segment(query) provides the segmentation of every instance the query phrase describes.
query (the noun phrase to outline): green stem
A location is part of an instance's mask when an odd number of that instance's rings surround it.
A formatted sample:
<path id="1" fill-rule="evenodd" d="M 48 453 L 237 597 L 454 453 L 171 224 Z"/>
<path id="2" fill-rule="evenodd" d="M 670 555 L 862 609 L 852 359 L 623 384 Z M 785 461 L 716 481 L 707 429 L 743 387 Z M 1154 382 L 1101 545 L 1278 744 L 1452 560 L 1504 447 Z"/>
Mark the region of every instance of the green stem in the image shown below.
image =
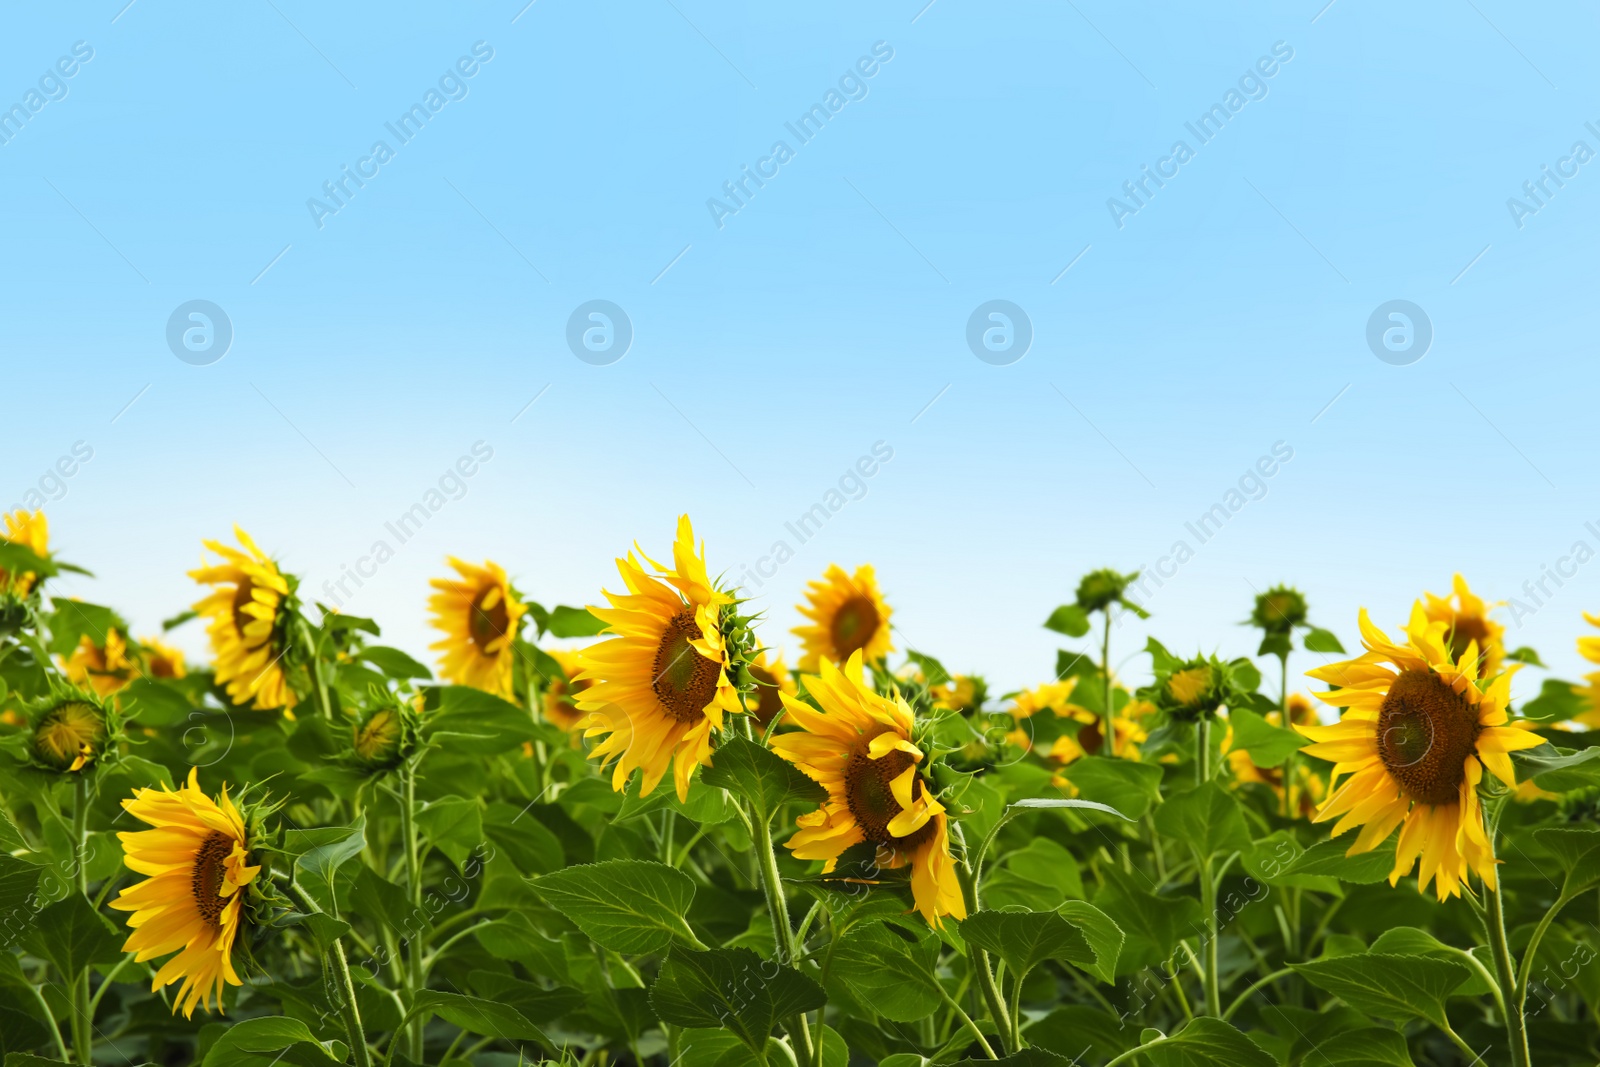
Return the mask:
<path id="1" fill-rule="evenodd" d="M 1515 994 L 1517 988 L 1506 933 L 1502 898 L 1499 890 L 1486 890 L 1485 924 L 1488 930 L 1490 944 L 1495 960 L 1498 981 L 1505 1003 L 1504 1019 L 1513 1067 L 1532 1067 L 1522 1006 Z"/>
<path id="2" fill-rule="evenodd" d="M 1009 1009 L 1010 1025 L 1015 1047 L 1021 1049 L 1020 1002 L 1024 974 L 1018 973 L 1013 978 Z"/>
<path id="3" fill-rule="evenodd" d="M 90 968 L 86 965 L 78 974 L 65 976 L 70 982 L 73 1015 L 71 1025 L 75 1057 L 80 1064 L 92 1063 L 92 1029 L 93 1009 L 90 997 Z M 87 842 L 87 820 L 89 803 L 88 778 L 86 771 L 78 771 L 74 779 L 74 805 L 71 842 L 77 887 L 80 894 L 88 900 L 88 883 L 86 866 Z"/>
<path id="4" fill-rule="evenodd" d="M 28 987 L 33 994 L 40 1008 L 40 1014 L 47 1024 L 60 1058 L 68 1062 L 71 1058 L 51 1009 L 43 994 L 41 986 L 35 986 L 30 983 Z"/>
<path id="5" fill-rule="evenodd" d="M 1010 1051 L 1018 1051 L 1015 1037 L 1009 1032 L 1009 1023 L 1002 996 L 996 982 L 992 966 L 987 952 L 969 944 L 970 957 L 977 976 L 980 993 L 987 1011 Z M 975 914 L 979 909 L 978 882 L 974 867 L 969 862 L 962 828 L 960 822 L 952 822 L 951 826 L 957 841 L 961 848 L 962 860 L 957 872 L 963 893 L 967 914 Z M 991 832 L 984 848 L 993 838 L 995 832 Z M 982 855 L 981 850 L 978 857 L 981 863 Z"/>
<path id="6" fill-rule="evenodd" d="M 347 1033 L 355 1067 L 371 1067 L 371 1055 L 366 1043 L 353 981 L 345 952 L 342 938 L 335 938 L 323 960 L 325 970 L 337 985 L 341 993 L 339 1011 Z M 309 914 L 323 914 L 322 909 L 306 891 L 291 878 L 285 884 L 286 891 L 296 904 Z"/>
<path id="7" fill-rule="evenodd" d="M 1111 622 L 1111 608 L 1108 604 L 1103 612 L 1102 665 L 1104 706 L 1104 725 L 1102 734 L 1101 753 L 1109 757 L 1115 757 L 1115 736 L 1113 687 L 1109 657 Z"/>
<path id="8" fill-rule="evenodd" d="M 1229 1007 L 1220 1017 L 1225 1021 L 1229 1020 L 1247 1001 L 1255 992 L 1279 979 L 1295 973 L 1289 968 L 1283 968 L 1273 972 L 1258 980 L 1241 993 Z"/>
<path id="9" fill-rule="evenodd" d="M 988 1058 L 993 1059 L 999 1058 L 977 1025 L 954 998 L 944 989 L 943 984 L 936 980 L 934 984 L 945 1003 L 957 1016 L 979 1044 Z"/>
<path id="10" fill-rule="evenodd" d="M 1210 736 L 1211 732 L 1211 717 L 1203 713 L 1196 723 L 1196 781 L 1199 786 L 1211 780 L 1210 758 L 1211 754 Z"/>
<path id="11" fill-rule="evenodd" d="M 1213 858 L 1208 855 L 1202 860 L 1200 872 L 1202 903 L 1206 919 L 1207 940 L 1204 948 L 1203 979 L 1207 1014 L 1221 1018 L 1220 991 L 1218 976 L 1218 928 L 1215 902 L 1216 890 L 1216 879 L 1213 873 Z"/>
<path id="12" fill-rule="evenodd" d="M 1512 1001 L 1516 1011 L 1522 1014 L 1531 981 L 1531 974 L 1538 947 L 1549 927 L 1559 913 L 1574 897 L 1563 893 L 1545 914 L 1535 929 L 1525 950 Z"/>
<path id="13" fill-rule="evenodd" d="M 422 897 L 419 844 L 416 824 L 415 765 L 409 759 L 399 770 L 402 789 L 401 804 L 401 832 L 408 891 L 413 911 L 412 920 L 421 913 Z M 415 933 L 405 939 L 405 957 L 404 984 L 408 1008 L 424 985 L 422 938 Z M 421 1063 L 423 1056 L 424 1021 L 419 1019 L 407 1027 L 404 1034 L 407 1056 L 414 1062 Z"/>
<path id="14" fill-rule="evenodd" d="M 774 943 L 780 964 L 787 967 L 797 966 L 798 956 L 772 839 L 769 816 L 752 810 L 749 819 L 754 836 L 754 849 L 760 868 L 761 880 L 774 933 Z M 810 1033 L 801 1017 L 797 1024 L 786 1026 L 799 1058 L 803 1061 L 811 1061 L 814 1052 Z"/>
<path id="15" fill-rule="evenodd" d="M 1281 767 L 1281 779 L 1283 786 L 1283 808 L 1282 812 L 1285 817 L 1292 817 L 1295 811 L 1291 798 L 1295 758 L 1295 753 L 1291 750 Z M 1292 730 L 1293 726 L 1290 720 L 1288 705 L 1288 655 L 1286 651 L 1280 658 L 1281 667 L 1280 725 L 1283 729 Z"/>
<path id="16" fill-rule="evenodd" d="M 309 657 L 309 666 L 315 685 L 315 691 L 319 707 L 324 717 L 330 724 L 334 722 L 334 716 L 318 650 L 317 642 L 313 639 L 309 623 L 302 620 L 300 625 L 302 640 Z"/>

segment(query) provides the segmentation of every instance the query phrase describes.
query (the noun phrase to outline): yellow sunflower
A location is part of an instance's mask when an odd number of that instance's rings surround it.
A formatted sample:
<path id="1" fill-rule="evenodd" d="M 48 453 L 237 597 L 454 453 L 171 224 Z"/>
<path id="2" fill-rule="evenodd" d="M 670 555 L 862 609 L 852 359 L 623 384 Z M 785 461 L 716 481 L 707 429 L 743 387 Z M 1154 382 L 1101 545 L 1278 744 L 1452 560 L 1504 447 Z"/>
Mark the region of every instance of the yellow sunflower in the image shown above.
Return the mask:
<path id="1" fill-rule="evenodd" d="M 1235 780 L 1242 783 L 1257 783 L 1267 786 L 1280 800 L 1284 800 L 1284 775 L 1282 767 L 1264 767 L 1256 765 L 1248 750 L 1234 747 L 1233 729 L 1229 722 L 1224 735 L 1222 750 Z M 1326 794 L 1325 784 L 1302 763 L 1295 761 L 1290 764 L 1291 770 L 1286 813 L 1294 812 L 1301 816 L 1310 816 Z M 1317 720 L 1308 701 L 1298 693 L 1290 696 L 1291 721 L 1298 725 L 1315 725 Z M 1271 725 L 1279 725 L 1283 716 L 1274 710 L 1263 717 Z"/>
<path id="2" fill-rule="evenodd" d="M 1029 718 L 1041 711 L 1049 711 L 1059 716 L 1066 716 L 1074 706 L 1069 702 L 1078 682 L 1078 678 L 1075 676 L 1043 684 L 1033 689 L 1019 692 L 1012 697 L 1013 705 L 1009 712 L 1017 720 Z"/>
<path id="3" fill-rule="evenodd" d="M 41 558 L 48 555 L 48 524 L 45 514 L 41 511 L 29 512 L 20 508 L 11 513 L 4 514 L 4 531 L 0 535 L 4 540 L 26 546 Z M 37 575 L 30 571 L 13 576 L 0 567 L 0 592 L 11 591 L 20 597 L 26 597 L 37 581 Z"/>
<path id="4" fill-rule="evenodd" d="M 911 864 L 911 885 L 916 908 L 933 927 L 941 927 L 943 915 L 963 919 L 967 913 L 949 847 L 947 814 L 919 769 L 925 754 L 912 742 L 913 712 L 902 698 L 879 696 L 863 679 L 863 650 L 857 649 L 842 670 L 824 659 L 820 674 L 802 678 L 807 692 L 822 710 L 785 693 L 781 699 L 799 730 L 774 736 L 771 749 L 828 790 L 828 799 L 820 808 L 797 819 L 798 830 L 786 844 L 798 859 L 826 861 L 825 871 L 832 870 L 841 854 L 854 845 L 869 841 L 877 847 L 877 864 L 887 870 Z"/>
<path id="5" fill-rule="evenodd" d="M 136 963 L 176 952 L 156 973 L 152 992 L 183 978 L 174 1007 L 190 1018 L 196 1004 L 221 1011 L 224 984 L 241 985 L 230 958 L 240 928 L 244 889 L 261 869 L 250 864 L 250 845 L 242 816 L 227 796 L 226 786 L 215 802 L 199 789 L 196 767 L 191 769 L 187 783 L 176 790 L 141 789 L 121 806 L 154 829 L 119 833 L 128 869 L 149 877 L 124 891 L 109 906 L 134 913 L 127 921 L 133 931 L 122 951 L 136 953 Z"/>
<path id="6" fill-rule="evenodd" d="M 1458 573 L 1453 576 L 1453 592 L 1444 598 L 1425 592 L 1424 611 L 1429 621 L 1444 624 L 1452 657 L 1460 663 L 1469 643 L 1476 642 L 1479 658 L 1477 677 L 1491 678 L 1500 673 L 1505 659 L 1504 626 L 1488 616 L 1491 606 L 1472 592 L 1463 576 Z"/>
<path id="7" fill-rule="evenodd" d="M 1575 721 L 1592 728 L 1600 726 L 1600 672 L 1592 672 L 1585 675 L 1585 685 L 1573 687 L 1574 691 L 1587 700 L 1590 709 L 1574 717 Z M 1578 652 L 1589 662 L 1600 664 L 1600 636 L 1582 636 L 1577 639 Z M 1592 626 L 1600 627 L 1600 615 L 1584 614 L 1584 619 Z"/>
<path id="8" fill-rule="evenodd" d="M 183 679 L 187 674 L 184 654 L 178 649 L 154 638 L 144 638 L 139 641 L 140 659 L 142 663 L 142 672 L 148 677 L 166 680 Z"/>
<path id="9" fill-rule="evenodd" d="M 799 668 L 802 672 L 815 672 L 822 660 L 841 664 L 859 650 L 867 662 L 881 661 L 892 648 L 889 625 L 891 610 L 881 597 L 872 565 L 860 565 L 852 577 L 836 564 L 830 564 L 821 580 L 808 583 L 805 604 L 798 606 L 798 611 L 812 622 L 791 631 L 802 639 L 803 647 Z"/>
<path id="10" fill-rule="evenodd" d="M 490 560 L 480 567 L 449 556 L 448 561 L 461 578 L 431 579 L 430 586 L 437 591 L 428 600 L 432 625 L 447 635 L 428 647 L 441 653 L 441 674 L 452 682 L 487 691 L 508 700 L 513 699 L 514 642 L 528 608 L 514 595 L 503 568 Z"/>
<path id="11" fill-rule="evenodd" d="M 80 686 L 86 685 L 103 698 L 127 686 L 135 673 L 134 664 L 129 658 L 127 644 L 114 627 L 107 631 L 103 645 L 97 645 L 88 634 L 81 635 L 79 643 L 69 658 L 59 658 L 61 668 L 71 682 Z"/>
<path id="12" fill-rule="evenodd" d="M 1326 726 L 1297 725 L 1296 730 L 1313 741 L 1303 752 L 1334 763 L 1330 786 L 1334 790 L 1318 810 L 1314 822 L 1343 816 L 1333 829 L 1334 836 L 1361 825 L 1349 856 L 1374 849 L 1402 824 L 1390 885 L 1409 873 L 1421 857 L 1419 891 L 1433 881 L 1439 900 L 1459 893 L 1471 870 L 1491 889 L 1496 888 L 1495 862 L 1477 795 L 1485 767 L 1509 787 L 1518 785 L 1509 752 L 1541 745 L 1542 739 L 1517 724 L 1507 725 L 1512 670 L 1478 683 L 1479 648 L 1472 640 L 1459 656 L 1452 655 L 1448 625 L 1430 621 L 1421 603 L 1414 604 L 1404 643 L 1392 643 L 1361 609 L 1359 620 L 1365 654 L 1310 671 L 1308 675 L 1342 688 L 1314 695 L 1329 705 L 1346 709 L 1339 723 Z"/>
<path id="13" fill-rule="evenodd" d="M 585 715 L 574 702 L 576 694 L 589 686 L 589 682 L 576 680 L 576 676 L 581 669 L 581 657 L 577 651 L 550 650 L 549 655 L 558 663 L 564 676 L 547 679 L 543 694 L 543 710 L 545 719 L 566 731 L 573 731 L 584 719 Z"/>
<path id="14" fill-rule="evenodd" d="M 608 638 L 582 650 L 577 678 L 588 687 L 575 694 L 578 708 L 585 713 L 585 737 L 602 737 L 589 754 L 614 765 L 613 788 L 620 792 L 636 767 L 642 772 L 641 795 L 650 794 L 670 767 L 679 799 L 686 799 L 693 768 L 710 762 L 713 732 L 722 730 L 724 714 L 744 712 L 739 693 L 729 677 L 729 658 L 720 627 L 722 608 L 734 599 L 714 586 L 707 575 L 702 546 L 698 555 L 688 515 L 679 518 L 672 569 L 664 568 L 640 551 L 616 562 L 628 593 L 604 593 L 610 607 L 590 606 L 590 611 L 607 624 Z"/>
<path id="15" fill-rule="evenodd" d="M 754 692 L 747 694 L 745 700 L 747 709 L 761 729 L 766 730 L 783 706 L 780 694 L 797 695 L 798 686 L 786 666 L 781 652 L 769 653 L 764 650 L 748 668 L 757 685 Z"/>
<path id="16" fill-rule="evenodd" d="M 281 609 L 291 589 L 275 563 L 258 548 L 246 532 L 236 526 L 234 531 L 243 551 L 207 539 L 204 546 L 222 557 L 221 562 L 188 572 L 196 581 L 213 587 L 213 593 L 192 605 L 198 613 L 210 619 L 207 630 L 215 658 L 215 677 L 236 705 L 252 701 L 255 710 L 292 709 L 299 699 L 288 683 L 280 662 L 287 649 Z"/>
<path id="17" fill-rule="evenodd" d="M 47 765 L 63 772 L 77 772 L 100 755 L 107 736 L 107 725 L 104 711 L 86 700 L 70 699 L 57 704 L 41 715 L 34 729 L 34 748 L 36 756 Z"/>

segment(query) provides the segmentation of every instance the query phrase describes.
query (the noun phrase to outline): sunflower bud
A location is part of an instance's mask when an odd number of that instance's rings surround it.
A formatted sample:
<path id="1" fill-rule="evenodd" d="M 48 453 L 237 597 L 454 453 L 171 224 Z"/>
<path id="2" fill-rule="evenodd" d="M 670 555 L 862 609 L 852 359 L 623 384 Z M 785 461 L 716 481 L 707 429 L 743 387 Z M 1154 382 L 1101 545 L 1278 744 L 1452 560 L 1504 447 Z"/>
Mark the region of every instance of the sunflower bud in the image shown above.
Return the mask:
<path id="1" fill-rule="evenodd" d="M 89 701 L 72 699 L 56 704 L 40 716 L 33 730 L 33 748 L 36 759 L 52 769 L 67 773 L 79 771 L 104 751 L 108 729 L 104 711 Z"/>
<path id="2" fill-rule="evenodd" d="M 1138 571 L 1124 575 L 1110 569 L 1101 569 L 1086 574 L 1081 580 L 1076 590 L 1075 599 L 1077 606 L 1085 612 L 1105 611 L 1114 603 L 1124 603 L 1124 594 L 1128 585 L 1138 577 Z"/>
<path id="3" fill-rule="evenodd" d="M 379 706 L 365 714 L 353 728 L 352 739 L 352 750 L 357 761 L 371 768 L 388 768 L 396 766 L 412 754 L 415 747 L 416 731 L 413 713 L 405 706 L 396 704 Z"/>
<path id="4" fill-rule="evenodd" d="M 1267 634 L 1289 634 L 1296 626 L 1306 625 L 1308 610 L 1304 595 L 1294 588 L 1282 585 L 1271 588 L 1256 597 L 1250 620 L 1252 624 Z"/>

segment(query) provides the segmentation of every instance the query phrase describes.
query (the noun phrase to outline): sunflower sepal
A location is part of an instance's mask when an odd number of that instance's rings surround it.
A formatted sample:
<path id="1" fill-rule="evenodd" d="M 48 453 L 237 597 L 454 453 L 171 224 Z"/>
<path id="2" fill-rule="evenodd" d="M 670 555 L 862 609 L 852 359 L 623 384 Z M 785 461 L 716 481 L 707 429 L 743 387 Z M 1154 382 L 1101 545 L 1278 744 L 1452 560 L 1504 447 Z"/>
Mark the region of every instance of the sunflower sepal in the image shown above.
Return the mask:
<path id="1" fill-rule="evenodd" d="M 115 765 L 121 758 L 124 745 L 127 741 L 124 718 L 116 708 L 93 692 L 51 674 L 48 693 L 23 705 L 28 729 L 0 737 L 0 748 L 8 749 L 23 767 L 52 777 L 83 773 L 95 778 L 103 767 Z"/>

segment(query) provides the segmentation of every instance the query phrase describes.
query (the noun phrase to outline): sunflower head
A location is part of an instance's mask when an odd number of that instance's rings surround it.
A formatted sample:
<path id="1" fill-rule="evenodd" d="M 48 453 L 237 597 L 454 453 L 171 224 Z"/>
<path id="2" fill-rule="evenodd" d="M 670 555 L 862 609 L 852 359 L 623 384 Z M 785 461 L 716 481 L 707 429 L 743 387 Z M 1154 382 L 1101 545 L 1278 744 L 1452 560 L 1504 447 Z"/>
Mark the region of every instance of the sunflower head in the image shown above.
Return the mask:
<path id="1" fill-rule="evenodd" d="M 376 770 L 397 767 L 416 752 L 418 738 L 418 716 L 410 703 L 402 698 L 379 704 L 364 713 L 352 728 L 351 751 L 356 761 L 365 767 Z"/>
<path id="2" fill-rule="evenodd" d="M 1029 718 L 1043 711 L 1049 711 L 1058 716 L 1065 716 L 1071 707 L 1070 700 L 1079 680 L 1077 676 L 1070 676 L 1013 694 L 1011 716 L 1019 720 Z"/>
<path id="3" fill-rule="evenodd" d="M 830 564 L 821 579 L 808 583 L 805 602 L 796 608 L 810 622 L 791 631 L 802 639 L 803 647 L 799 668 L 803 671 L 815 671 L 824 659 L 839 665 L 859 650 L 867 663 L 879 663 L 893 648 L 890 631 L 891 610 L 881 595 L 872 565 L 862 565 L 851 575 L 835 564 Z"/>
<path id="4" fill-rule="evenodd" d="M 30 512 L 21 508 L 3 515 L 3 527 L 0 531 L 0 540 L 25 550 L 21 555 L 25 558 L 29 555 L 39 560 L 48 562 L 48 523 L 43 511 Z M 25 598 L 38 587 L 39 573 L 26 567 L 26 563 L 15 565 L 10 570 L 0 565 L 0 594 L 9 594 L 18 598 Z"/>
<path id="5" fill-rule="evenodd" d="M 1428 592 L 1424 594 L 1423 611 L 1428 620 L 1444 626 L 1451 656 L 1459 663 L 1472 667 L 1464 658 L 1470 646 L 1475 647 L 1477 655 L 1475 665 L 1478 678 L 1489 678 L 1501 672 L 1506 656 L 1503 625 L 1489 616 L 1493 606 L 1472 592 L 1463 576 L 1458 573 L 1453 576 L 1451 595 L 1440 597 Z"/>
<path id="6" fill-rule="evenodd" d="M 90 688 L 103 698 L 125 687 L 138 672 L 136 663 L 130 658 L 128 645 L 116 627 L 107 630 L 102 643 L 96 643 L 89 634 L 83 634 L 71 656 L 59 661 L 62 670 L 73 684 Z"/>
<path id="7" fill-rule="evenodd" d="M 1267 634 L 1289 634 L 1295 627 L 1306 625 L 1308 610 L 1304 595 L 1290 586 L 1278 585 L 1256 596 L 1250 619 L 1252 624 Z"/>
<path id="8" fill-rule="evenodd" d="M 1215 716 L 1220 708 L 1241 703 L 1253 687 L 1246 676 L 1255 669 L 1245 661 L 1221 662 L 1215 655 L 1181 660 L 1162 650 L 1155 652 L 1155 675 L 1153 685 L 1141 691 L 1141 697 L 1153 703 L 1173 718 L 1188 722 Z"/>
<path id="9" fill-rule="evenodd" d="M 1100 569 L 1084 574 L 1075 592 L 1075 604 L 1085 612 L 1106 611 L 1114 604 L 1132 605 L 1125 598 L 1126 588 L 1140 576 L 1138 571 L 1122 574 L 1112 569 Z"/>
<path id="10" fill-rule="evenodd" d="M 601 738 L 589 754 L 615 766 L 612 786 L 620 792 L 635 769 L 641 770 L 641 795 L 648 795 L 671 768 L 679 799 L 686 799 L 693 768 L 710 762 L 714 735 L 722 731 L 725 714 L 745 712 L 737 679 L 745 676 L 756 645 L 750 618 L 739 613 L 739 602 L 709 579 L 702 546 L 697 547 L 688 515 L 680 516 L 670 569 L 652 560 L 639 549 L 617 562 L 627 593 L 604 592 L 609 604 L 588 609 L 606 625 L 607 638 L 581 650 L 574 685 L 584 684 L 575 694 L 586 737 Z"/>
<path id="11" fill-rule="evenodd" d="M 151 678 L 163 680 L 176 680 L 186 678 L 187 670 L 184 655 L 182 651 L 155 638 L 143 638 L 138 643 L 138 660 L 141 673 Z"/>
<path id="12" fill-rule="evenodd" d="M 1364 655 L 1307 672 L 1340 688 L 1314 696 L 1345 711 L 1339 723 L 1328 726 L 1296 725 L 1296 729 L 1314 742 L 1302 751 L 1334 763 L 1330 786 L 1337 786 L 1317 811 L 1316 822 L 1340 817 L 1333 834 L 1362 826 L 1348 854 L 1370 851 L 1401 826 L 1391 885 L 1421 861 L 1419 889 L 1433 882 L 1439 899 L 1458 894 L 1472 871 L 1490 888 L 1496 887 L 1495 863 L 1478 796 L 1485 769 L 1511 789 L 1518 785 L 1509 752 L 1539 745 L 1542 739 L 1508 717 L 1512 668 L 1490 679 L 1479 678 L 1480 655 L 1475 640 L 1456 655 L 1448 623 L 1431 620 L 1421 602 L 1415 604 L 1402 642 L 1391 641 L 1361 610 L 1360 619 Z"/>
<path id="13" fill-rule="evenodd" d="M 152 991 L 182 979 L 174 1007 L 190 1018 L 196 1005 L 221 1010 L 224 984 L 241 985 L 232 960 L 240 930 L 249 919 L 245 901 L 262 868 L 253 853 L 254 836 L 244 815 L 228 797 L 226 786 L 215 800 L 199 789 L 197 768 L 192 768 L 187 782 L 178 789 L 141 789 L 122 803 L 123 809 L 153 829 L 119 833 L 127 868 L 148 878 L 126 889 L 109 906 L 133 914 L 127 921 L 133 932 L 122 947 L 140 963 L 175 952 L 156 972 Z"/>
<path id="14" fill-rule="evenodd" d="M 211 593 L 193 605 L 195 611 L 209 620 L 207 631 L 215 658 L 215 678 L 236 705 L 250 704 L 256 710 L 292 709 L 301 698 L 289 681 L 290 672 L 305 673 L 293 632 L 299 618 L 296 578 L 282 572 L 241 528 L 235 527 L 238 548 L 210 540 L 203 544 L 221 558 L 188 573 L 200 584 L 211 586 Z"/>
<path id="15" fill-rule="evenodd" d="M 576 694 L 589 686 L 587 682 L 575 680 L 581 668 L 581 657 L 577 652 L 553 649 L 546 652 L 560 669 L 545 676 L 542 692 L 542 707 L 545 720 L 569 732 L 581 724 L 586 715 L 575 704 Z"/>
<path id="16" fill-rule="evenodd" d="M 914 741 L 915 723 L 911 707 L 897 694 L 883 696 L 864 679 L 862 650 L 856 651 L 841 669 L 823 660 L 820 674 L 803 676 L 802 683 L 813 704 L 784 693 L 782 701 L 798 729 L 774 736 L 771 749 L 825 788 L 828 796 L 820 808 L 796 819 L 799 829 L 786 844 L 799 859 L 826 861 L 824 871 L 831 871 L 846 850 L 863 843 L 875 847 L 878 867 L 889 869 L 911 865 L 911 886 L 916 909 L 936 928 L 945 916 L 965 918 L 965 905 L 949 848 L 948 818 L 928 776 L 923 748 Z"/>
<path id="17" fill-rule="evenodd" d="M 786 666 L 781 652 L 770 653 L 764 649 L 749 665 L 748 671 L 754 686 L 744 695 L 747 709 L 760 729 L 766 729 L 782 709 L 782 694 L 797 695 L 798 688 L 793 676 Z"/>
<path id="18" fill-rule="evenodd" d="M 64 773 L 78 772 L 103 756 L 115 727 L 106 708 L 88 694 L 80 691 L 56 696 L 35 716 L 32 732 L 32 753 L 37 764 L 54 771 Z"/>
<path id="19" fill-rule="evenodd" d="M 441 672 L 448 681 L 488 691 L 508 700 L 514 699 L 515 644 L 528 609 L 500 566 L 489 560 L 480 566 L 450 556 L 448 561 L 459 577 L 431 580 L 430 585 L 435 591 L 428 600 L 432 625 L 446 635 L 429 647 L 441 653 Z"/>

